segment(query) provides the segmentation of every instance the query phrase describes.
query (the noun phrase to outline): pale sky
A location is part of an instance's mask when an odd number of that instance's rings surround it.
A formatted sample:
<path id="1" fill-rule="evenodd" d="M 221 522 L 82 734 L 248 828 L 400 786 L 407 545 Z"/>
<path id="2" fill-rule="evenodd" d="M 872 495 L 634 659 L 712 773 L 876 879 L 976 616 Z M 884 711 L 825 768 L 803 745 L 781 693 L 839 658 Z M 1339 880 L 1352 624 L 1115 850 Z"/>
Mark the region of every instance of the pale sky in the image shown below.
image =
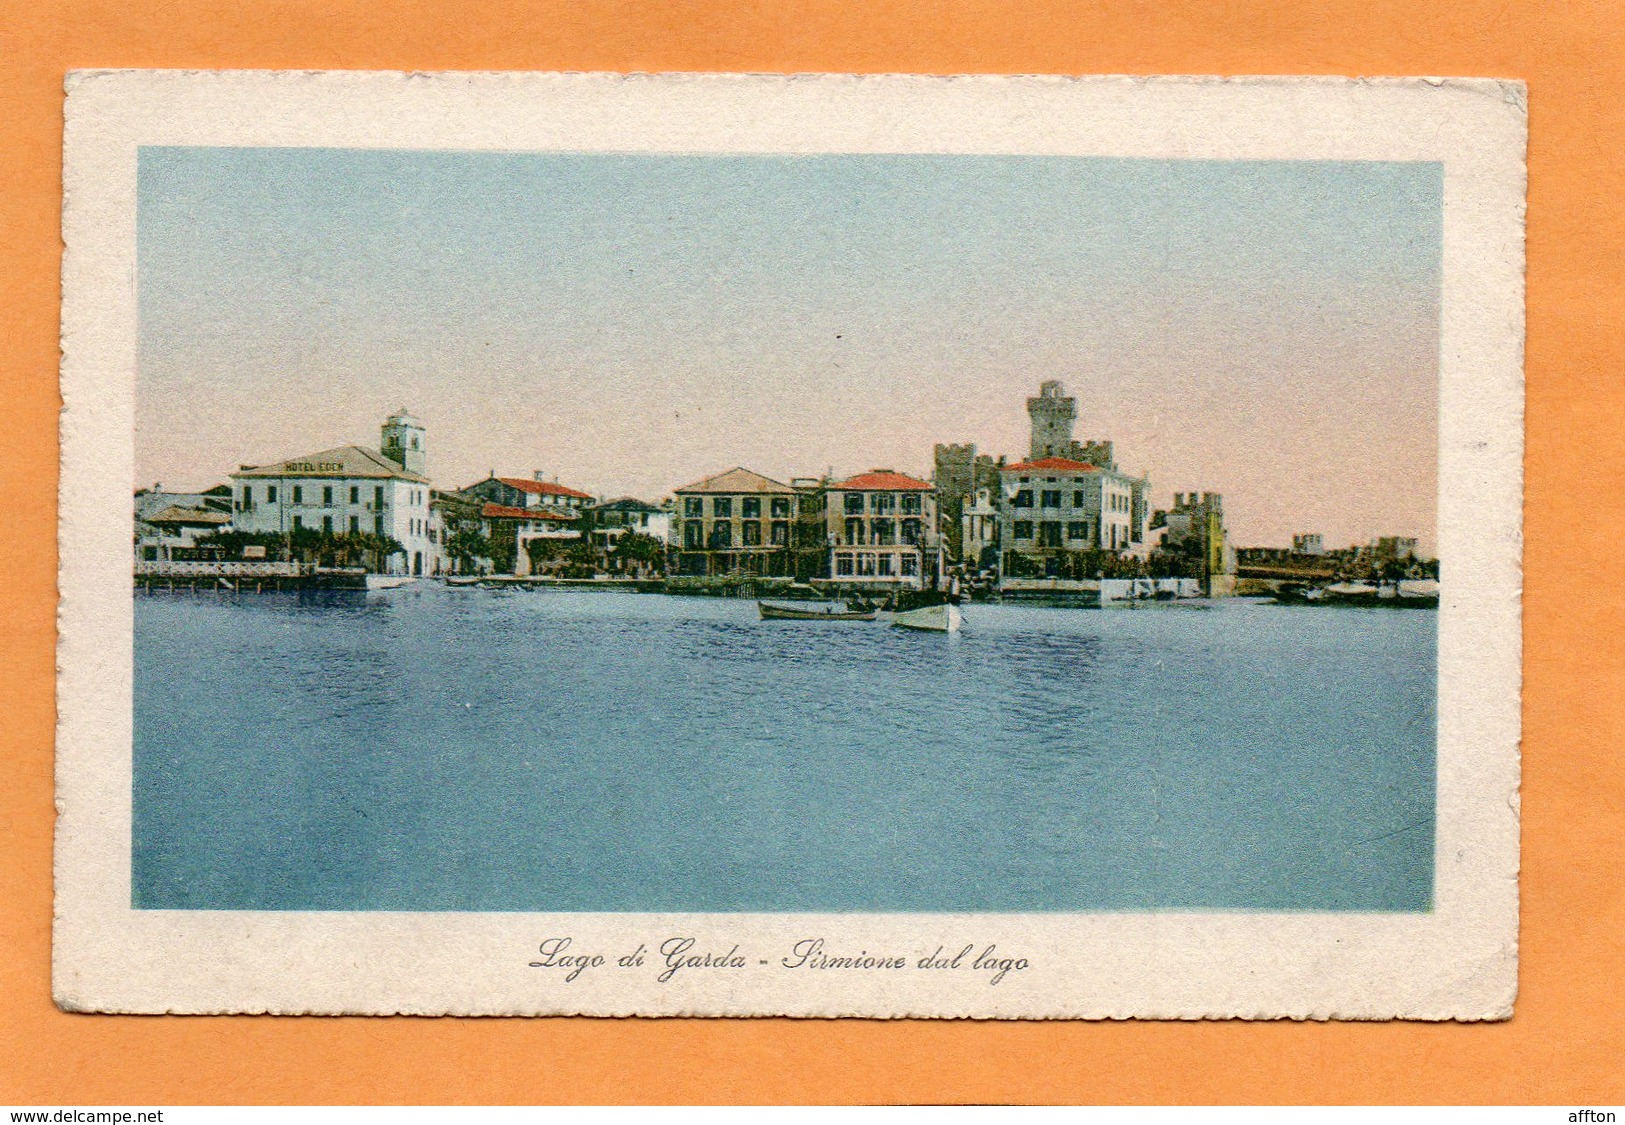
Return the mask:
<path id="1" fill-rule="evenodd" d="M 1384 534 L 1414 534 L 1431 550 L 1435 520 L 1442 171 L 1429 163 L 1156 161 L 1066 157 L 513 154 L 293 149 L 145 148 L 140 152 L 137 485 L 201 489 L 236 469 L 347 443 L 376 447 L 382 418 L 404 405 L 427 424 L 430 477 L 443 488 L 540 469 L 592 494 L 660 499 L 676 487 L 739 463 L 777 478 L 886 467 L 929 477 L 934 442 L 959 441 L 1018 457 L 1027 453 L 1026 397 L 1054 378 L 1079 400 L 1078 438 L 1112 438 L 1121 468 L 1151 478 L 1153 506 L 1166 507 L 1175 491 L 1222 491 L 1233 542 L 1285 546 L 1294 531 L 1320 531 L 1334 547 Z"/>

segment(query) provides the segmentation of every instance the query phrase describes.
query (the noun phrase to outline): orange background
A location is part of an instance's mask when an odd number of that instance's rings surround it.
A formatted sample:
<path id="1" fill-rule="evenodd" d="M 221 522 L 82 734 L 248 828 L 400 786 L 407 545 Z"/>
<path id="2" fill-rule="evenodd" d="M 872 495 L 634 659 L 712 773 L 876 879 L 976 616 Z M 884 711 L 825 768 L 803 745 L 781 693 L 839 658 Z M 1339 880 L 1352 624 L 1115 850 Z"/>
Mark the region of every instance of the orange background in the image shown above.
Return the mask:
<path id="1" fill-rule="evenodd" d="M 1625 507 L 1625 302 L 1625 10 L 1619 3 L 1141 0 L 1014 3 L 991 0 L 684 0 L 447 0 L 280 0 L 273 4 L 195 0 L 0 0 L 0 490 L 5 530 L 0 536 L 0 777 L 0 1101 L 23 1105 L 329 1102 L 1420 1102 L 1617 1104 L 1625 1099 L 1625 797 L 1625 621 L 1618 524 Z M 61 78 L 72 67 L 171 67 L 1477 75 L 1524 78 L 1530 85 L 1525 756 L 1521 991 L 1515 1018 L 1501 1025 L 1037 1023 L 103 1017 L 59 1014 L 49 1000 Z"/>

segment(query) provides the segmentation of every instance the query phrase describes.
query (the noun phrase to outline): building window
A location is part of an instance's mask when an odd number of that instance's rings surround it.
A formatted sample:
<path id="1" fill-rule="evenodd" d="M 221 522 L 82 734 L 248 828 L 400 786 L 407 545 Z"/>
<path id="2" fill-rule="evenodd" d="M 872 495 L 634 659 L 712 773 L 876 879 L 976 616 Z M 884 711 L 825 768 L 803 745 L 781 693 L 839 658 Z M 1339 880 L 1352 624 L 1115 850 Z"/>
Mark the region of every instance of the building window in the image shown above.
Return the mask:
<path id="1" fill-rule="evenodd" d="M 896 496 L 891 493 L 876 493 L 871 500 L 871 510 L 875 513 L 890 513 L 896 510 Z"/>
<path id="2" fill-rule="evenodd" d="M 322 525 L 323 533 L 331 535 L 333 528 L 333 520 L 331 516 L 322 516 Z"/>
<path id="3" fill-rule="evenodd" d="M 359 503 L 359 486 L 351 485 L 349 492 L 349 502 L 353 505 Z"/>
<path id="4" fill-rule="evenodd" d="M 1061 507 L 1061 490 L 1051 490 L 1047 489 L 1042 491 L 1041 496 L 1041 505 L 1045 508 L 1057 508 Z"/>
<path id="5" fill-rule="evenodd" d="M 295 530 L 301 530 L 303 527 L 302 520 L 302 516 L 296 514 L 293 516 L 292 525 Z"/>
<path id="6" fill-rule="evenodd" d="M 860 493 L 850 492 L 844 495 L 844 510 L 846 514 L 862 514 L 864 510 L 864 494 Z"/>
<path id="7" fill-rule="evenodd" d="M 241 511 L 252 511 L 253 507 L 252 487 L 245 486 L 242 492 Z"/>
<path id="8" fill-rule="evenodd" d="M 684 546 L 689 549 L 698 550 L 703 548 L 703 524 L 696 522 L 688 522 L 684 525 Z"/>
<path id="9" fill-rule="evenodd" d="M 349 516 L 349 533 L 354 535 L 359 533 L 359 517 L 353 514 Z"/>
<path id="10" fill-rule="evenodd" d="M 902 541 L 909 545 L 916 545 L 920 544 L 922 524 L 919 519 L 904 519 L 901 524 Z"/>
<path id="11" fill-rule="evenodd" d="M 1030 540 L 1033 536 L 1033 522 L 1026 520 L 1014 521 L 1013 532 L 1013 538 L 1017 540 Z"/>
<path id="12" fill-rule="evenodd" d="M 333 488 L 330 486 L 324 486 L 322 490 L 322 503 L 324 507 L 332 506 L 333 501 Z"/>
<path id="13" fill-rule="evenodd" d="M 871 554 L 864 554 L 857 556 L 859 576 L 874 576 L 876 571 L 876 563 L 875 556 Z"/>
<path id="14" fill-rule="evenodd" d="M 1067 528 L 1067 538 L 1070 540 L 1082 540 L 1086 538 L 1087 534 L 1086 524 L 1081 521 L 1073 521 L 1068 523 Z"/>
<path id="15" fill-rule="evenodd" d="M 864 521 L 860 518 L 848 518 L 845 522 L 845 528 L 844 541 L 850 545 L 861 545 L 864 541 Z"/>
<path id="16" fill-rule="evenodd" d="M 1041 546 L 1049 548 L 1059 548 L 1062 544 L 1062 527 L 1059 522 L 1047 521 L 1041 524 Z"/>
<path id="17" fill-rule="evenodd" d="M 775 519 L 788 519 L 790 514 L 790 502 L 789 497 L 772 497 L 771 504 L 771 516 Z"/>
<path id="18" fill-rule="evenodd" d="M 295 485 L 292 490 L 292 503 L 295 505 L 302 505 L 303 501 L 302 486 Z"/>
<path id="19" fill-rule="evenodd" d="M 699 518 L 703 516 L 703 499 L 699 497 L 684 497 L 684 513 L 685 517 L 694 518 Z"/>
<path id="20" fill-rule="evenodd" d="M 376 515 L 374 522 L 374 534 L 381 536 L 384 534 L 384 519 L 382 515 Z"/>
<path id="21" fill-rule="evenodd" d="M 267 488 L 267 502 L 274 504 L 277 500 L 277 489 L 274 485 Z"/>
<path id="22" fill-rule="evenodd" d="M 1085 504 L 1084 492 L 1081 490 L 1074 490 L 1072 503 L 1074 508 L 1082 508 Z"/>
<path id="23" fill-rule="evenodd" d="M 890 519 L 873 519 L 871 523 L 872 541 L 877 545 L 894 545 L 896 541 L 895 534 L 895 522 Z"/>
<path id="24" fill-rule="evenodd" d="M 852 554 L 838 554 L 836 558 L 836 575 L 842 577 L 851 577 L 854 573 L 854 560 Z"/>
<path id="25" fill-rule="evenodd" d="M 888 554 L 878 556 L 877 563 L 879 576 L 888 577 L 893 576 L 893 556 Z"/>
<path id="26" fill-rule="evenodd" d="M 787 546 L 789 539 L 789 525 L 787 521 L 774 521 L 771 526 L 771 541 L 773 546 Z"/>
<path id="27" fill-rule="evenodd" d="M 761 546 L 761 524 L 757 519 L 742 523 L 742 545 L 746 547 Z"/>
<path id="28" fill-rule="evenodd" d="M 901 512 L 905 514 L 920 514 L 922 510 L 922 496 L 917 493 L 908 493 L 901 496 Z"/>
<path id="29" fill-rule="evenodd" d="M 718 497 L 713 499 L 712 506 L 713 516 L 717 518 L 732 518 L 732 497 Z"/>
<path id="30" fill-rule="evenodd" d="M 711 550 L 723 550 L 730 549 L 732 545 L 731 524 L 714 524 L 711 530 L 709 546 Z"/>
<path id="31" fill-rule="evenodd" d="M 741 516 L 745 519 L 759 519 L 761 515 L 761 501 L 759 497 L 742 498 L 741 505 Z"/>
<path id="32" fill-rule="evenodd" d="M 917 556 L 911 555 L 906 555 L 901 557 L 900 561 L 901 567 L 901 574 L 906 577 L 917 576 L 919 567 L 919 560 Z"/>
<path id="33" fill-rule="evenodd" d="M 385 505 L 383 486 L 375 486 L 374 503 L 375 509 L 381 511 Z"/>
<path id="34" fill-rule="evenodd" d="M 1033 493 L 1031 489 L 1021 489 L 1015 495 L 1012 501 L 1012 506 L 1018 508 L 1031 508 L 1033 505 Z"/>

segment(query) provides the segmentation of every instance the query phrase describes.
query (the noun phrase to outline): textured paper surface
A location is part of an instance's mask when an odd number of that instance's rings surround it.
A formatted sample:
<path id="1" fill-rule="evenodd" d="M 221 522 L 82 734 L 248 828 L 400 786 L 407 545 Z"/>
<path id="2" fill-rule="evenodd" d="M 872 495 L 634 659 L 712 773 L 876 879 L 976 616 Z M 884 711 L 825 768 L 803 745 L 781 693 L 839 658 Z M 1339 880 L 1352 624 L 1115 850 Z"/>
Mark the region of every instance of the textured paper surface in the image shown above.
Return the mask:
<path id="1" fill-rule="evenodd" d="M 55 988 L 62 1007 L 101 1011 L 692 1014 L 1026 1017 L 1502 1018 L 1509 1014 L 1516 978 L 1518 583 L 1521 418 L 1523 107 L 1521 86 L 1481 81 L 998 79 L 156 74 L 77 74 L 69 83 L 65 217 L 60 725 Z M 1434 910 L 1426 914 L 576 915 L 142 911 L 130 909 L 131 772 L 129 531 L 136 337 L 133 240 L 135 152 L 140 145 L 229 145 L 547 151 L 1034 153 L 1178 158 L 1436 160 L 1445 166 L 1438 549 L 1450 576 L 1439 618 L 1438 829 Z M 912 967 L 899 972 L 800 972 L 782 967 L 797 942 L 816 938 L 837 952 L 900 954 Z M 615 957 L 692 938 L 691 954 L 741 952 L 742 967 L 681 969 L 662 982 L 660 956 L 621 970 Z M 914 970 L 918 957 L 969 946 L 1028 962 L 993 985 L 987 973 Z M 608 962 L 571 980 L 529 967 L 541 941 L 562 935 Z"/>

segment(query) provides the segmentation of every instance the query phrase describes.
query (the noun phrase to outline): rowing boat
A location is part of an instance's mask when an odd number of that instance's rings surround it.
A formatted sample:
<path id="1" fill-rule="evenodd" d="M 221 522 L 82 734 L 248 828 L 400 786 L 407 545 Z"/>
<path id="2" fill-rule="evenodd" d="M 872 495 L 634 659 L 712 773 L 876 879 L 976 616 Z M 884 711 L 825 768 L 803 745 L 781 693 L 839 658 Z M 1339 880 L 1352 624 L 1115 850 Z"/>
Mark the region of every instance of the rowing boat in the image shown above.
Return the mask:
<path id="1" fill-rule="evenodd" d="M 956 604 L 944 603 L 899 612 L 894 615 L 892 623 L 894 627 L 916 630 L 948 633 L 959 630 L 962 620 L 962 613 Z"/>
<path id="2" fill-rule="evenodd" d="M 853 611 L 841 603 L 803 606 L 795 606 L 759 601 L 758 606 L 760 617 L 765 620 L 820 620 L 872 621 L 876 619 L 876 611 Z"/>

